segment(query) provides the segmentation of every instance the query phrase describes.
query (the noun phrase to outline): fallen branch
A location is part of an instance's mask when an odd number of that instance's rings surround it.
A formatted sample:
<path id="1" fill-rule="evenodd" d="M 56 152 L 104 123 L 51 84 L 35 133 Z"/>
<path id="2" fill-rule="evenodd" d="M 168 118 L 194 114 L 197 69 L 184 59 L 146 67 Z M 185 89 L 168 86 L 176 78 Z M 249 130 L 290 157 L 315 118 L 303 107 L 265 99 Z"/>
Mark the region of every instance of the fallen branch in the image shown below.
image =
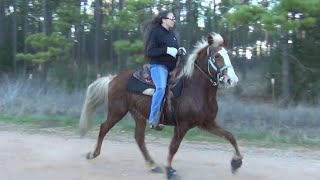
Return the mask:
<path id="1" fill-rule="evenodd" d="M 316 70 L 312 68 L 307 67 L 300 62 L 300 60 L 296 57 L 292 55 L 289 55 L 291 59 L 292 58 L 294 60 L 303 71 L 309 71 L 313 73 L 317 71 Z"/>

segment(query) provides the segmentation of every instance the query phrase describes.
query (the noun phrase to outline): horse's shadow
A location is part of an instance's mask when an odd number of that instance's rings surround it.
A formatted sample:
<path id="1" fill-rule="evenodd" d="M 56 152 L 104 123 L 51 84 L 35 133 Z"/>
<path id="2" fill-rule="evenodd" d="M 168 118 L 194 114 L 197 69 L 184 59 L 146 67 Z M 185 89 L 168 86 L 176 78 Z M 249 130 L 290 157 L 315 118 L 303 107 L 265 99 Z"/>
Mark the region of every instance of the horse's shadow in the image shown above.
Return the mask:
<path id="1" fill-rule="evenodd" d="M 181 176 L 180 176 L 177 174 L 174 175 L 170 177 L 172 178 L 168 178 L 166 179 L 175 180 L 181 180 Z"/>

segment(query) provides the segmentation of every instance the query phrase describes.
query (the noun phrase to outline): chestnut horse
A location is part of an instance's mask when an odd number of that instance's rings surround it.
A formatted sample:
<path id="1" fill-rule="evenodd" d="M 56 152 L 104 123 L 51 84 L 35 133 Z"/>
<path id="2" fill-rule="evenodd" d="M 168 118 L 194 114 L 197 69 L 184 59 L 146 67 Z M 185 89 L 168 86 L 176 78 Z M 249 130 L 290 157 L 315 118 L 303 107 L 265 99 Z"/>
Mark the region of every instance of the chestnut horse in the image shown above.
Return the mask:
<path id="1" fill-rule="evenodd" d="M 234 87 L 239 80 L 233 69 L 228 52 L 225 48 L 222 36 L 216 33 L 210 33 L 207 40 L 203 39 L 197 43 L 193 51 L 188 57 L 177 77 L 184 79 L 181 96 L 175 98 L 178 103 L 174 104 L 176 124 L 174 128 L 174 133 L 170 145 L 166 168 L 167 178 L 171 178 L 176 175 L 176 171 L 172 167 L 172 161 L 186 133 L 192 128 L 197 127 L 220 137 L 224 138 L 231 143 L 235 151 L 231 163 L 232 170 L 233 174 L 242 164 L 242 156 L 238 148 L 237 143 L 233 135 L 229 132 L 222 128 L 214 121 L 218 111 L 218 107 L 216 97 L 219 82 L 223 82 L 225 86 Z M 145 144 L 145 130 L 150 111 L 151 96 L 128 92 L 127 83 L 135 70 L 130 70 L 111 77 L 103 77 L 96 80 L 88 87 L 85 101 L 80 120 L 80 126 L 81 134 L 84 135 L 91 126 L 91 117 L 97 108 L 107 103 L 107 110 L 108 114 L 105 122 L 101 124 L 96 146 L 93 153 L 89 152 L 86 158 L 93 159 L 100 155 L 101 148 L 103 140 L 107 132 L 129 112 L 135 120 L 135 139 L 144 157 L 152 172 L 161 170 L 150 156 Z"/>

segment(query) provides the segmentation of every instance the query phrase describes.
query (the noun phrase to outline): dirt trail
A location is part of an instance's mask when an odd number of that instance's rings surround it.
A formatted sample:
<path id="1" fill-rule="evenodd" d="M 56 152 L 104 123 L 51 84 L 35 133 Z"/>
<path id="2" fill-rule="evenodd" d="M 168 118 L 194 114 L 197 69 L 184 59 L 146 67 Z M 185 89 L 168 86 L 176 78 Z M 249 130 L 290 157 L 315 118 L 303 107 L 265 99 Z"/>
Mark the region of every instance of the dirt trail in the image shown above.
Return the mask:
<path id="1" fill-rule="evenodd" d="M 80 139 L 75 136 L 67 136 L 56 134 L 50 134 L 23 132 L 16 130 L 5 130 L 0 128 L 0 179 L 5 180 L 58 180 L 100 180 L 104 179 L 113 180 L 150 180 L 165 179 L 164 174 L 153 174 L 149 173 L 139 150 L 132 138 L 124 139 L 119 139 L 105 140 L 102 148 L 102 152 L 100 156 L 93 160 L 86 160 L 84 155 L 88 152 L 93 150 L 96 140 L 92 138 L 88 138 Z M 240 146 L 244 159 L 243 165 L 235 176 L 230 172 L 230 161 L 233 154 L 232 148 L 227 144 L 198 144 L 183 142 L 178 152 L 175 157 L 173 165 L 180 175 L 180 179 L 187 180 L 209 180 L 213 179 L 224 180 L 282 180 L 286 179 L 295 180 L 320 180 L 320 151 L 312 151 L 300 149 L 289 150 L 287 151 L 276 149 L 268 149 L 253 147 L 246 147 Z M 153 158 L 161 165 L 165 165 L 168 149 L 168 141 L 162 141 L 150 143 L 150 138 L 147 138 L 147 146 Z"/>

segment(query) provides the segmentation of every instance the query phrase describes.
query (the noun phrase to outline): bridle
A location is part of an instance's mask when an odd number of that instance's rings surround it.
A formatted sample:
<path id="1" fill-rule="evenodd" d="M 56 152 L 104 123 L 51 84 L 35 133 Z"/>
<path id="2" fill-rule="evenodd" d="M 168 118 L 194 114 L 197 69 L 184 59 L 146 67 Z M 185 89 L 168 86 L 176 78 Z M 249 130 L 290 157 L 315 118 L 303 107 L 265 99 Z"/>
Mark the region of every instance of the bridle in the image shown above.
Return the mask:
<path id="1" fill-rule="evenodd" d="M 230 65 L 225 65 L 222 67 L 221 68 L 217 65 L 216 60 L 214 54 L 214 53 L 211 48 L 211 46 L 210 45 L 207 49 L 208 60 L 207 67 L 208 74 L 203 71 L 196 63 L 194 63 L 195 65 L 206 78 L 210 80 L 210 82 L 214 85 L 212 86 L 217 86 L 219 83 L 223 81 L 225 77 L 224 77 L 222 72 L 228 68 L 234 68 Z M 217 73 L 217 75 L 216 76 L 211 73 L 210 71 L 210 67 L 212 67 Z M 219 51 L 218 54 L 220 55 Z"/>

